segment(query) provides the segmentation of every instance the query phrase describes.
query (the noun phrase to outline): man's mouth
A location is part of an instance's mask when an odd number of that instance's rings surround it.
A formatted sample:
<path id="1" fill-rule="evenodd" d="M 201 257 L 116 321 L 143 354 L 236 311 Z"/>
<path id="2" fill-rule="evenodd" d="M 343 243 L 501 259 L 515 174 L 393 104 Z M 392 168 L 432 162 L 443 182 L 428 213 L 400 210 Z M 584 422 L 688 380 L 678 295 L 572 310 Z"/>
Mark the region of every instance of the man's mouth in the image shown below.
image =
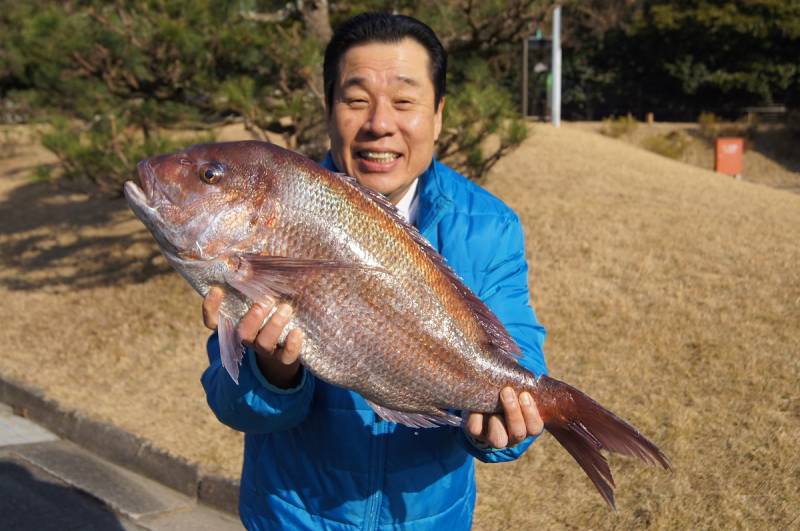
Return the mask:
<path id="1" fill-rule="evenodd" d="M 355 152 L 355 157 L 356 167 L 359 172 L 374 174 L 384 174 L 393 172 L 400 163 L 402 155 L 398 152 L 379 150 L 360 150 Z"/>
<path id="2" fill-rule="evenodd" d="M 401 156 L 400 154 L 389 151 L 382 151 L 362 150 L 357 152 L 357 156 L 362 159 L 367 161 L 385 164 L 392 162 Z"/>

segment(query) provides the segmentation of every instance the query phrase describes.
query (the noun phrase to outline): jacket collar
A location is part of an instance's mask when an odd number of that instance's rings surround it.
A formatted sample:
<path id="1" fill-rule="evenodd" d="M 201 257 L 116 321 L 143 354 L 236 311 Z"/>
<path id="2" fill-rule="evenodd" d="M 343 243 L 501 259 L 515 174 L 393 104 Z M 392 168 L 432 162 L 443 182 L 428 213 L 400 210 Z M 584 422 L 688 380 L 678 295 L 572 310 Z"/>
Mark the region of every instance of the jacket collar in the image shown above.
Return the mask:
<path id="1" fill-rule="evenodd" d="M 443 174 L 447 169 L 434 158 L 424 173 L 420 175 L 419 190 L 419 210 L 416 224 L 421 233 L 430 241 L 433 236 L 432 232 L 436 224 L 443 215 L 450 210 L 453 200 L 446 191 L 443 180 Z M 333 160 L 329 151 L 320 165 L 331 171 L 340 172 Z"/>

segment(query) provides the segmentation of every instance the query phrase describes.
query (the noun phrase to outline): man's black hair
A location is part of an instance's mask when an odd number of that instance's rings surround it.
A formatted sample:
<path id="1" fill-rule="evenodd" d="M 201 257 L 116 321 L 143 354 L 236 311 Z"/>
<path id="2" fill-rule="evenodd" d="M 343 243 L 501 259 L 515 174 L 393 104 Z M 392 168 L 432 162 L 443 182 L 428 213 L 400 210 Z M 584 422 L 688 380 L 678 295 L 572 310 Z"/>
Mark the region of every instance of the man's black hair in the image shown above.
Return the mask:
<path id="1" fill-rule="evenodd" d="M 342 57 L 351 47 L 372 42 L 387 43 L 397 43 L 408 37 L 415 40 L 426 49 L 429 57 L 431 78 L 434 87 L 435 107 L 437 110 L 445 94 L 447 61 L 446 51 L 431 28 L 417 19 L 408 16 L 377 12 L 367 12 L 356 16 L 343 23 L 335 32 L 326 48 L 323 68 L 325 99 L 328 112 L 332 110 L 334 87 L 338 76 L 339 64 Z"/>

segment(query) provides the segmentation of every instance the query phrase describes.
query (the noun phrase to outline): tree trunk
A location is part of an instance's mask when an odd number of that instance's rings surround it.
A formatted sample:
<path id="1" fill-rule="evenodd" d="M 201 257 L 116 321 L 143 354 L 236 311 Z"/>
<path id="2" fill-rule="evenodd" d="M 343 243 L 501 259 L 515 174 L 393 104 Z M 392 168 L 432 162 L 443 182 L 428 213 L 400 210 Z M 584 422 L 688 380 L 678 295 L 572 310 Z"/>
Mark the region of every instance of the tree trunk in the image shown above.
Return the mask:
<path id="1" fill-rule="evenodd" d="M 299 0 L 298 5 L 302 13 L 305 27 L 308 34 L 318 42 L 322 46 L 326 46 L 332 35 L 332 29 L 330 24 L 328 0 Z M 311 92 L 316 96 L 319 101 L 321 109 L 325 107 L 324 94 L 324 85 L 322 75 L 322 68 L 313 68 L 300 74 L 305 80 Z"/>
<path id="2" fill-rule="evenodd" d="M 327 0 L 300 0 L 299 5 L 307 31 L 323 45 L 327 44 L 332 35 L 332 30 L 329 17 L 329 6 Z"/>

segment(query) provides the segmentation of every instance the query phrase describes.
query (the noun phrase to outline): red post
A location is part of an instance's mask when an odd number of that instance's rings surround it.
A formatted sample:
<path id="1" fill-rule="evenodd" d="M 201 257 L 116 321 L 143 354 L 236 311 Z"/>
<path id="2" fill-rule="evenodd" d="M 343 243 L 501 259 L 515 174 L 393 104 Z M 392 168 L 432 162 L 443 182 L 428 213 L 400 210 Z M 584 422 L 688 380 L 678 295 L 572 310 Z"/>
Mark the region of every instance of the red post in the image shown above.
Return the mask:
<path id="1" fill-rule="evenodd" d="M 716 152 L 715 171 L 733 176 L 738 176 L 742 175 L 743 161 L 744 142 L 743 138 L 718 138 L 716 141 Z"/>

